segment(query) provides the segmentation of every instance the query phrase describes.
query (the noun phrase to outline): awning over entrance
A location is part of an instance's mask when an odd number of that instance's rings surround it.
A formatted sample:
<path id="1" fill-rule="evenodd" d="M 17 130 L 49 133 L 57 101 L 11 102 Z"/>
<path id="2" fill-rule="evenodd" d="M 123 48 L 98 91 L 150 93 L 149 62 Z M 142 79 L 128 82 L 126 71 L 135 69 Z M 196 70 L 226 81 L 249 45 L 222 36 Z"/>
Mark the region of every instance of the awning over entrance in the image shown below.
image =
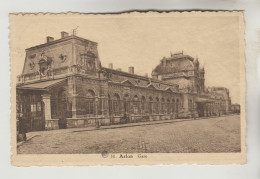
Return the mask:
<path id="1" fill-rule="evenodd" d="M 60 79 L 56 80 L 52 80 L 40 82 L 29 84 L 22 85 L 17 87 L 19 89 L 23 89 L 38 90 L 45 90 L 52 87 L 57 85 L 65 81 L 67 79 Z"/>
<path id="2" fill-rule="evenodd" d="M 198 97 L 195 102 L 200 103 L 213 103 L 214 101 L 214 100 L 202 98 L 200 97 Z"/>

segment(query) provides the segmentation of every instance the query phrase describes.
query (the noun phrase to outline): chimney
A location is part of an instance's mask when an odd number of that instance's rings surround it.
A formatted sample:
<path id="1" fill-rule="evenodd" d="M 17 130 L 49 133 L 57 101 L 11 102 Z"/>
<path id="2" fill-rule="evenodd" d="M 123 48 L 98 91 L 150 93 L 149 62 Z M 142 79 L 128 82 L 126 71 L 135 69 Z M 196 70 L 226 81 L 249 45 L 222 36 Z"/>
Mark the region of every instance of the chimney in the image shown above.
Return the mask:
<path id="1" fill-rule="evenodd" d="M 162 61 L 163 67 L 166 67 L 166 58 L 164 56 Z"/>
<path id="2" fill-rule="evenodd" d="M 148 73 L 144 73 L 146 74 L 143 76 L 148 77 Z"/>
<path id="3" fill-rule="evenodd" d="M 47 43 L 52 42 L 50 41 L 54 41 L 54 38 L 49 36 L 47 36 L 46 39 Z"/>
<path id="4" fill-rule="evenodd" d="M 132 66 L 128 68 L 129 73 L 134 74 L 134 67 Z"/>
<path id="5" fill-rule="evenodd" d="M 61 34 L 61 38 L 64 38 L 69 36 L 69 33 L 62 31 Z"/>
<path id="6" fill-rule="evenodd" d="M 109 68 L 112 69 L 113 69 L 113 63 L 109 63 Z"/>

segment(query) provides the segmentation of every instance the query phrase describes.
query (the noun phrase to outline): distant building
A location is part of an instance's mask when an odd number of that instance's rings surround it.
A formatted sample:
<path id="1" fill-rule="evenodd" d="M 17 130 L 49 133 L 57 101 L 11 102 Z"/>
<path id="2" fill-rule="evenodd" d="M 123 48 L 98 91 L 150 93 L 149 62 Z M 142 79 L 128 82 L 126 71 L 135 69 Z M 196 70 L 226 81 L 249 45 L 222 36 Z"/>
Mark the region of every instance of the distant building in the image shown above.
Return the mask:
<path id="1" fill-rule="evenodd" d="M 232 104 L 231 107 L 231 112 L 234 113 L 240 113 L 240 105 L 238 104 Z"/>
<path id="2" fill-rule="evenodd" d="M 198 60 L 182 53 L 173 54 L 168 58 L 163 58 L 160 63 L 152 72 L 152 79 L 146 74 L 142 76 L 134 74 L 134 67 L 129 67 L 129 72 L 124 72 L 120 69 L 113 69 L 113 64 L 110 64 L 108 68 L 102 66 L 98 54 L 97 43 L 77 36 L 62 32 L 60 39 L 56 40 L 51 37 L 47 37 L 47 42 L 43 44 L 26 49 L 26 56 L 22 74 L 18 76 L 17 91 L 17 113 L 23 113 L 27 121 L 28 130 L 46 130 L 62 128 L 80 127 L 93 126 L 97 124 L 106 125 L 115 124 L 125 122 L 131 122 L 183 118 L 189 118 L 195 116 L 208 116 L 225 114 L 229 113 L 231 100 L 229 96 L 229 90 L 222 87 L 205 88 L 204 67 L 201 68 Z"/>

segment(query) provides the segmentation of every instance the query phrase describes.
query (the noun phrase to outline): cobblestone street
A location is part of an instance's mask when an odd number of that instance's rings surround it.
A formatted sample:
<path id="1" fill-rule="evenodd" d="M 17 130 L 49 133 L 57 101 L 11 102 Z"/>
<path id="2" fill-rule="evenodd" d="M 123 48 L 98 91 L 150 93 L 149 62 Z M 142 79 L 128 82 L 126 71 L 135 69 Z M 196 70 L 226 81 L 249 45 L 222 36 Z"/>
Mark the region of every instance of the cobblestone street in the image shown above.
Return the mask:
<path id="1" fill-rule="evenodd" d="M 183 153 L 232 152 L 240 152 L 240 119 L 239 115 L 233 115 L 214 118 L 206 118 L 195 120 L 170 120 L 160 124 L 146 123 L 150 125 L 128 126 L 121 126 L 115 127 L 111 126 L 104 129 L 103 125 L 99 130 L 86 128 L 76 129 L 69 129 L 49 131 L 44 131 L 29 133 L 27 136 L 34 135 L 34 137 L 17 148 L 18 154 L 74 154 L 101 153 L 104 151 L 111 153 Z"/>

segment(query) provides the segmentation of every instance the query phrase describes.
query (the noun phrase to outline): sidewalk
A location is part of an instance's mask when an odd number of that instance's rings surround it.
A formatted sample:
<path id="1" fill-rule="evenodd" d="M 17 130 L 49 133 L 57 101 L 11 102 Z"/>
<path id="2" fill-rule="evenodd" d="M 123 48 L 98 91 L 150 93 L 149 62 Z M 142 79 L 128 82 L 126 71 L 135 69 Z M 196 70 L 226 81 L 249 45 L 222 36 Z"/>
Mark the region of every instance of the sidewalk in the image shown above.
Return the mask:
<path id="1" fill-rule="evenodd" d="M 148 125 L 161 124 L 167 123 L 171 123 L 185 121 L 189 121 L 193 119 L 194 118 L 189 118 L 191 119 L 177 119 L 167 120 L 153 121 L 139 122 L 133 123 L 119 124 L 106 126 L 102 126 L 99 128 L 94 127 L 80 128 L 74 128 L 74 131 L 71 132 L 82 132 L 86 131 L 101 130 L 111 129 L 120 128 L 132 127 Z"/>

